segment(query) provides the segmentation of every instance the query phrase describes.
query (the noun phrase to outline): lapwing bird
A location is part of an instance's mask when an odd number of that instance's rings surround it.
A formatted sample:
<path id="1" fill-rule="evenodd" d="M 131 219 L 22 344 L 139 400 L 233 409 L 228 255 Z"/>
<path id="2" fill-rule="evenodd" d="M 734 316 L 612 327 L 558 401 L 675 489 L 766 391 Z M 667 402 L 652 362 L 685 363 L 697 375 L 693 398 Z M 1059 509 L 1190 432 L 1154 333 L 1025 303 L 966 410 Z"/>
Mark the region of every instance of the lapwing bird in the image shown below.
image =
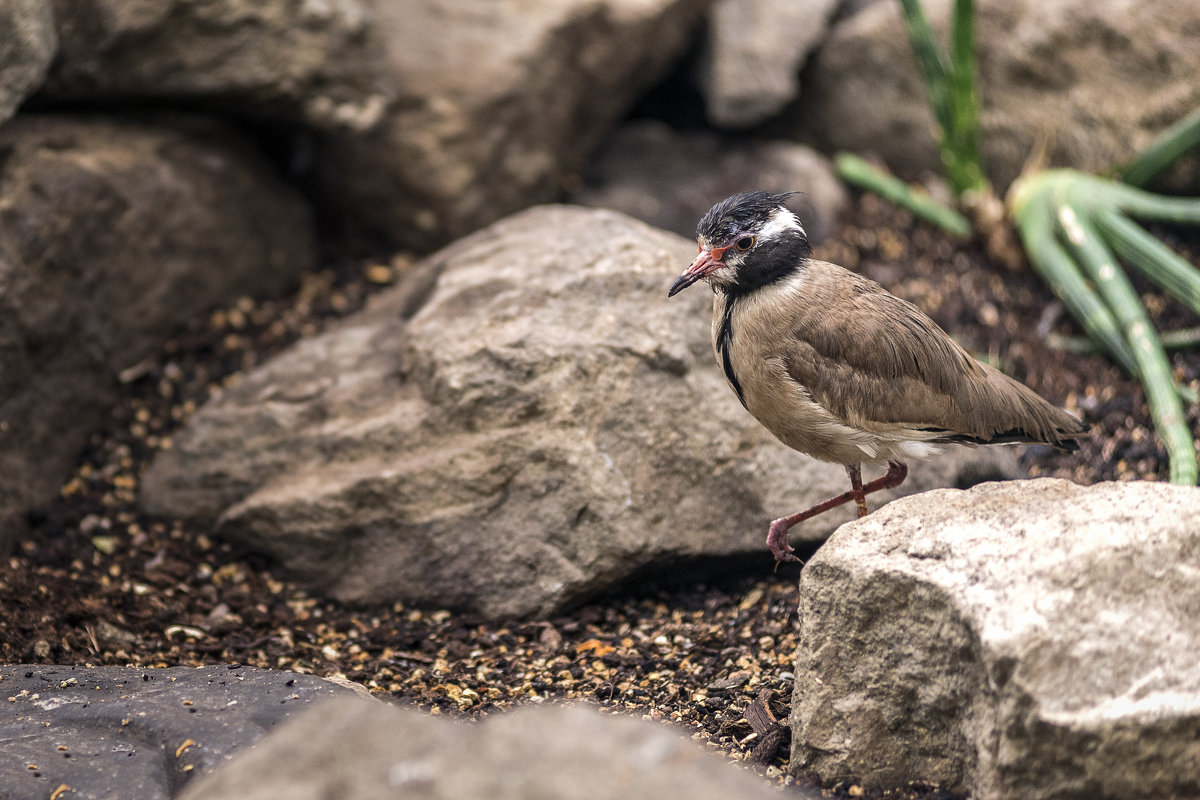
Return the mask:
<path id="1" fill-rule="evenodd" d="M 743 406 L 785 445 L 818 459 L 846 466 L 852 490 L 770 524 L 767 545 L 777 561 L 797 561 L 787 531 L 804 520 L 853 500 L 860 517 L 867 515 L 866 494 L 900 485 L 907 475 L 906 461 L 928 457 L 950 444 L 1038 443 L 1075 451 L 1087 427 L 1027 387 L 973 358 L 919 309 L 887 292 L 879 284 L 834 264 L 815 259 L 801 223 L 785 204 L 789 195 L 758 191 L 734 195 L 714 205 L 697 224 L 699 254 L 669 289 L 669 297 L 703 279 L 714 291 L 712 342 L 718 363 Z M 861 465 L 887 463 L 886 475 L 863 485 Z"/>

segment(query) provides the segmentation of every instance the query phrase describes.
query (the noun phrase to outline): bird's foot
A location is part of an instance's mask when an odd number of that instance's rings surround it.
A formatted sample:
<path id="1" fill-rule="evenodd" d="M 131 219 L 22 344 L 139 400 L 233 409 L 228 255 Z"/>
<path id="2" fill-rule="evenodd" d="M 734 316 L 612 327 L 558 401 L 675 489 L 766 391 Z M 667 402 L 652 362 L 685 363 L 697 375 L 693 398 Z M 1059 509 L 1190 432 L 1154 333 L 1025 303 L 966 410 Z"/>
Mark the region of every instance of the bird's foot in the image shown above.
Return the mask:
<path id="1" fill-rule="evenodd" d="M 784 562 L 800 562 L 799 558 L 794 555 L 794 548 L 789 545 L 788 538 L 789 526 L 786 517 L 773 521 L 770 526 L 766 544 L 777 563 Z"/>

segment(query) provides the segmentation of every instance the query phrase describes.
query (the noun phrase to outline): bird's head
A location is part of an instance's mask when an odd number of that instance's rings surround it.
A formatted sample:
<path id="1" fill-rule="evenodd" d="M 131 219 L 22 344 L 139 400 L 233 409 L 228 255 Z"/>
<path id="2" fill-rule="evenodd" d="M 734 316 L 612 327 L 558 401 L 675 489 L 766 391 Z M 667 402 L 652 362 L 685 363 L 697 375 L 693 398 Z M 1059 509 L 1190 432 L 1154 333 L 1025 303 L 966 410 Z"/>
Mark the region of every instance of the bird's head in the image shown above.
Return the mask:
<path id="1" fill-rule="evenodd" d="M 762 191 L 736 194 L 716 204 L 703 216 L 697 227 L 699 255 L 671 286 L 668 295 L 673 296 L 699 280 L 706 280 L 714 289 L 729 293 L 747 292 L 775 281 L 802 268 L 811 251 L 805 231 L 795 214 L 787 208 L 786 201 L 793 193 L 778 194 Z"/>

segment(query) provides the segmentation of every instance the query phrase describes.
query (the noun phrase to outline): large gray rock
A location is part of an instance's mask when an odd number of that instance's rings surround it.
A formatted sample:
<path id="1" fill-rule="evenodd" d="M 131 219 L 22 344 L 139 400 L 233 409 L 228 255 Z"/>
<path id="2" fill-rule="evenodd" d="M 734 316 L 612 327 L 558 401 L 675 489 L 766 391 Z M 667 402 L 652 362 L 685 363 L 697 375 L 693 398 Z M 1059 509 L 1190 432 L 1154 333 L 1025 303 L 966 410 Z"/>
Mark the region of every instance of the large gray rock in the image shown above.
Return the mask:
<path id="1" fill-rule="evenodd" d="M 834 174 L 829 160 L 809 147 L 781 140 L 730 143 L 709 132 L 680 132 L 659 121 L 643 120 L 623 124 L 592 159 L 583 188 L 571 198 L 580 204 L 616 209 L 656 226 L 692 238 L 698 221 L 716 201 L 749 188 L 779 192 L 803 191 L 789 203 L 800 216 L 811 241 L 817 244 L 830 233 L 848 201 L 846 190 Z"/>
<path id="2" fill-rule="evenodd" d="M 830 18 L 839 5 L 839 0 L 716 0 L 711 10 L 707 37 L 702 57 L 702 85 L 708 118 L 717 126 L 733 128 L 751 127 L 773 117 L 799 94 L 799 72 L 810 52 L 821 43 L 828 31 Z"/>
<path id="3" fill-rule="evenodd" d="M 117 374 L 159 349 L 164 338 L 195 314 L 244 294 L 276 292 L 316 261 L 309 214 L 299 195 L 277 180 L 271 168 L 236 139 L 209 125 L 195 134 L 137 124 L 22 115 L 0 129 L 0 551 L 20 529 L 24 512 L 54 496 L 87 439 L 114 401 Z"/>
<path id="4" fill-rule="evenodd" d="M 284 797 L 294 800 L 320 800 L 331 797 L 394 798 L 422 797 L 467 800 L 526 800 L 530 798 L 555 798 L 559 800 L 658 800 L 665 797 L 686 797 L 692 800 L 767 800 L 779 796 L 768 785 L 661 725 L 579 707 L 534 707 L 489 717 L 478 725 L 465 725 L 363 700 L 333 700 L 288 723 L 223 769 L 187 786 L 180 800 L 261 800 Z"/>
<path id="5" fill-rule="evenodd" d="M 355 692 L 314 676 L 234 666 L 180 667 L 161 669 L 28 665 L 0 666 L 0 720 L 0 796 L 7 800 L 44 800 L 50 796 L 102 800 L 164 800 L 177 796 L 181 786 L 222 766 L 233 753 L 253 745 L 262 735 L 316 703 L 338 697 L 351 698 Z"/>
<path id="6" fill-rule="evenodd" d="M 138 99 L 195 106 L 275 124 L 293 135 L 279 144 L 295 148 L 281 156 L 314 183 L 349 230 L 426 252 L 456 237 L 531 204 L 554 199 L 617 120 L 684 50 L 709 0 L 561 0 L 551 3 L 484 0 L 323 0 L 319 2 L 240 0 L 55 0 L 63 49 L 47 89 L 52 96 L 72 100 Z"/>
<path id="7" fill-rule="evenodd" d="M 430 288 L 399 287 L 326 335 L 300 342 L 198 412 L 145 474 L 142 501 L 154 513 L 218 522 L 220 535 L 274 556 L 290 571 L 342 600 L 415 603 L 468 609 L 493 618 L 552 613 L 648 568 L 692 557 L 754 553 L 771 567 L 763 544 L 768 520 L 847 489 L 843 468 L 816 463 L 781 446 L 744 412 L 722 377 L 709 347 L 710 295 L 698 290 L 667 301 L 666 288 L 696 252 L 694 243 L 611 212 L 559 206 L 536 208 L 491 226 L 431 257 L 416 269 Z M 1004 473 L 1007 453 L 978 453 L 934 461 L 903 488 L 910 491 Z M 843 509 L 795 532 L 797 537 L 824 536 L 851 513 Z"/>
<path id="8" fill-rule="evenodd" d="M 989 175 L 1002 188 L 1012 181 L 1044 135 L 1052 163 L 1100 171 L 1129 158 L 1165 127 L 1200 105 L 1200 36 L 1194 0 L 1166 0 L 1134 7 L 1124 0 L 982 0 L 976 4 L 983 125 L 982 145 Z M 940 161 L 931 133 L 933 124 L 923 85 L 918 75 L 896 2 L 876 2 L 838 24 L 822 46 L 809 71 L 802 101 L 795 106 L 795 128 L 825 149 L 875 152 L 903 176 L 916 177 L 924 170 L 940 170 Z M 927 0 L 923 4 L 943 43 L 950 0 Z"/>
<path id="9" fill-rule="evenodd" d="M 40 86 L 56 50 L 57 39 L 49 0 L 0 0 L 0 90 L 0 125 L 9 118 L 20 103 Z"/>
<path id="10" fill-rule="evenodd" d="M 298 121 L 322 130 L 363 130 L 379 122 L 390 96 L 385 76 L 383 47 L 371 23 L 369 13 L 358 0 L 323 0 L 314 3 L 291 0 L 165 0 L 147 3 L 136 0 L 54 0 L 62 49 L 45 91 L 58 99 L 90 102 L 141 99 L 198 104 L 243 116 Z"/>
<path id="11" fill-rule="evenodd" d="M 391 241 L 426 250 L 530 205 L 555 199 L 596 146 L 645 89 L 666 72 L 688 42 L 708 0 L 561 0 L 551 3 L 480 0 L 396 2 L 372 0 L 380 30 L 386 35 L 391 77 L 399 93 L 379 129 L 362 135 L 328 139 L 318 166 L 325 190 L 357 226 Z"/>
<path id="12" fill-rule="evenodd" d="M 940 491 L 903 499 L 837 531 L 804 569 L 801 582 L 801 634 L 794 696 L 792 770 L 891 786 L 925 780 L 982 800 L 1101 797 L 1105 798 L 1194 797 L 1200 794 L 1200 662 L 1195 655 L 1200 629 L 1200 489 L 1150 483 L 1107 483 L 1084 488 L 1061 480 L 1045 479 Z"/>

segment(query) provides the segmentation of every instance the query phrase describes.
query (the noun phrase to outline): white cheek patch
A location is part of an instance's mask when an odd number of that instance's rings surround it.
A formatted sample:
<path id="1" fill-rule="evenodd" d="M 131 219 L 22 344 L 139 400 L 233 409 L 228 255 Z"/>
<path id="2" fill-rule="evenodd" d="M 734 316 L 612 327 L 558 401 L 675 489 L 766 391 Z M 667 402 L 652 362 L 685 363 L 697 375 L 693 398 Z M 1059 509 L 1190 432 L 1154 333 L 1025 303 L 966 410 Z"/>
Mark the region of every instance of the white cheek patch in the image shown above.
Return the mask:
<path id="1" fill-rule="evenodd" d="M 734 265 L 727 263 L 725 265 L 708 274 L 706 277 L 710 284 L 716 286 L 727 286 L 734 282 L 736 274 Z"/>
<path id="2" fill-rule="evenodd" d="M 785 232 L 797 231 L 805 235 L 803 227 L 796 215 L 786 208 L 779 208 L 774 211 L 763 226 L 759 230 L 757 234 L 760 238 L 769 240 L 782 236 Z"/>

